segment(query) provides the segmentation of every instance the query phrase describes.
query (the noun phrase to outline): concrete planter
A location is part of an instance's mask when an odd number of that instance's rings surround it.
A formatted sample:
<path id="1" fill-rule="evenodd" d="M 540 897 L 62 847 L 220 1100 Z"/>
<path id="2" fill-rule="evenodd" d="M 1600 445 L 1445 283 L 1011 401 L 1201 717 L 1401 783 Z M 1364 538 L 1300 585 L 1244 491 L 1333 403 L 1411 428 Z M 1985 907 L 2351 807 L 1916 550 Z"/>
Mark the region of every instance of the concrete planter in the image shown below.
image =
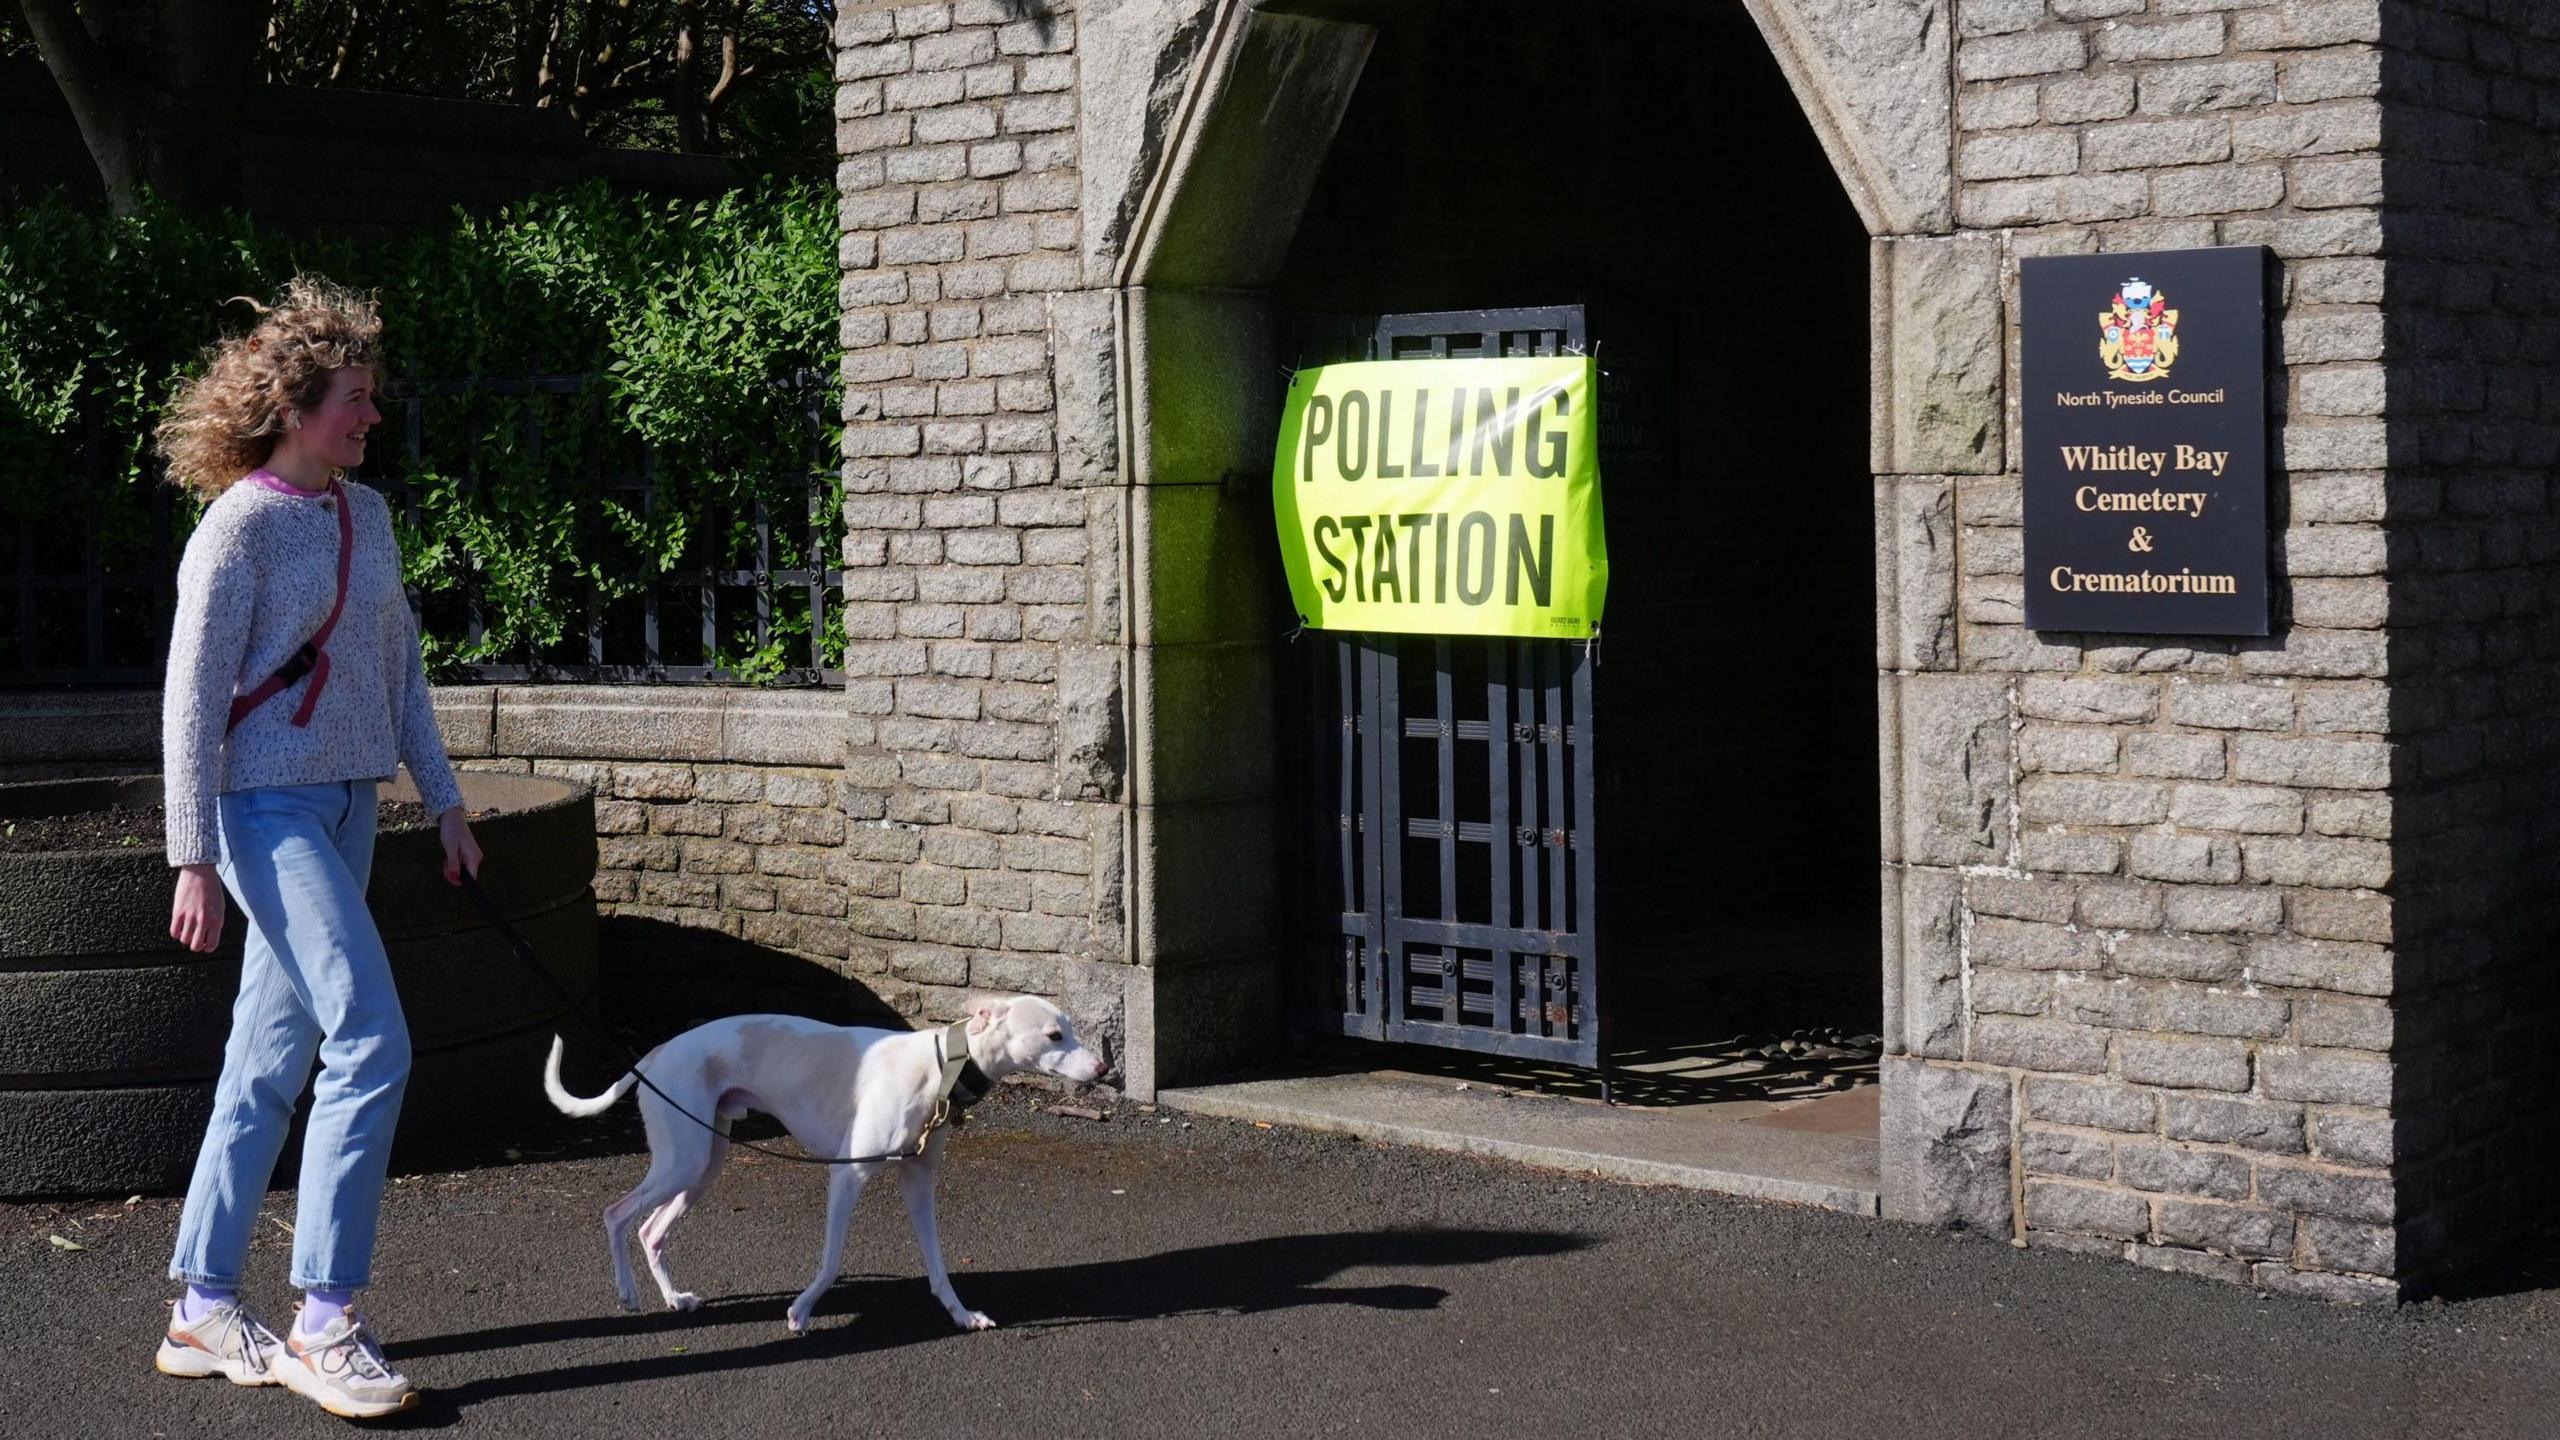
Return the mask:
<path id="1" fill-rule="evenodd" d="M 0 1198 L 180 1189 L 188 1180 L 208 1113 L 238 982 L 244 923 L 233 905 L 218 952 L 193 956 L 166 936 L 174 879 L 155 835 L 136 848 L 0 855 Z M 412 1165 L 492 1138 L 541 1112 L 540 1066 L 552 1032 L 565 1023 L 560 1003 L 483 923 L 463 892 L 443 883 L 439 842 L 431 830 L 381 835 L 367 898 L 388 947 L 412 1036 L 414 1060 L 394 1163 Z M 586 1001 L 596 989 L 594 802 L 582 788 L 544 777 L 475 773 L 460 776 L 469 806 L 498 810 L 473 826 L 487 856 L 486 889 L 562 983 Z M 158 803 L 158 777 L 0 785 L 0 818 Z M 383 791 L 385 800 L 417 798 L 405 777 Z M 281 1184 L 298 1157 L 298 1135 L 278 1170 Z"/>

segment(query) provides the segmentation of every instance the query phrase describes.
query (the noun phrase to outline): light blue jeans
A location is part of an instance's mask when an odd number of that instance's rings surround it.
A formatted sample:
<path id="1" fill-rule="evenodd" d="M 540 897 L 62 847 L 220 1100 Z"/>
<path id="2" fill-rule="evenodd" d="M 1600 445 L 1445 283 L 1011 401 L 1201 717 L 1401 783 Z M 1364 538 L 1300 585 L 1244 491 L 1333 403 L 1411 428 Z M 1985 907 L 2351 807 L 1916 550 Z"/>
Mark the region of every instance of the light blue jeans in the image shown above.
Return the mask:
<path id="1" fill-rule="evenodd" d="M 170 1276 L 210 1288 L 237 1288 L 263 1199 L 316 1053 L 320 1064 L 298 1183 L 292 1283 L 302 1289 L 355 1290 L 367 1285 L 387 1161 L 410 1067 L 410 1042 L 386 954 L 364 898 L 376 831 L 376 783 L 366 780 L 256 789 L 220 796 L 221 878 L 247 926 L 240 988 L 212 1113 L 183 1210 Z"/>

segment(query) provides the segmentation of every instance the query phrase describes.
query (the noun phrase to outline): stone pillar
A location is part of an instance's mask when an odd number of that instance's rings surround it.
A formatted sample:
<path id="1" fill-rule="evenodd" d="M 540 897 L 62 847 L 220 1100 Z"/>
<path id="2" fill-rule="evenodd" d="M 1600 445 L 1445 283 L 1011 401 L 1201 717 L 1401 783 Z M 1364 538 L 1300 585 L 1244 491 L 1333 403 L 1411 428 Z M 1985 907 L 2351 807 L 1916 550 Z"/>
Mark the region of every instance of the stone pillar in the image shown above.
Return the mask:
<path id="1" fill-rule="evenodd" d="M 2387 582 L 2322 581 L 2309 599 L 2323 613 L 2379 617 L 2389 639 L 2391 698 L 2371 723 L 2389 727 L 2391 793 L 2369 816 L 2391 845 L 2393 880 L 2386 897 L 2331 897 L 2315 921 L 2332 942 L 2393 957 L 2389 1001 L 2334 1007 L 2320 1017 L 2326 1043 L 2389 1054 L 2390 1074 L 2334 1066 L 2287 1078 L 2317 1099 L 2389 1103 L 2388 1115 L 2331 1108 L 2317 1123 L 2322 1139 L 2393 1171 L 2392 1224 L 2304 1222 L 2304 1248 L 2338 1267 L 2397 1269 L 2420 1282 L 2519 1243 L 2545 1219 L 2560 1157 L 2560 1070 L 2549 1035 L 2560 1014 L 2560 893 L 2552 886 L 2560 795 L 2551 708 L 2560 691 L 2554 600 L 2560 600 L 2560 521 L 2552 491 L 2560 424 L 2548 398 L 2560 382 L 2560 357 L 2541 318 L 2560 268 L 2548 236 L 2560 217 L 2560 163 L 2547 120 L 2560 103 L 2560 19 L 2542 5 L 2455 6 L 2399 0 L 2383 5 L 2378 59 L 2388 151 L 2298 164 L 2297 184 L 2340 201 L 2383 195 L 2380 362 L 2338 363 L 2306 375 L 2294 392 L 2297 417 L 2384 413 L 2387 484 L 2356 499 L 2381 511 Z M 2318 38 L 2318 15 L 2254 16 L 2252 34 L 2295 45 Z"/>
<path id="2" fill-rule="evenodd" d="M 1121 1080 L 1134 1094 L 1259 1062 L 1278 1048 L 1283 823 L 1276 809 L 1281 648 L 1265 472 L 1279 386 L 1262 297 L 1366 48 L 1365 28 L 1257 4 L 1151 0 L 1085 4 L 953 0 L 845 12 L 838 28 L 849 542 L 856 779 L 880 810 L 847 841 L 879 868 L 852 914 L 856 959 L 940 1014 L 968 987 L 1056 993 L 1118 1046 Z"/>
<path id="3" fill-rule="evenodd" d="M 848 777 L 857 816 L 845 849 L 864 869 L 849 909 L 854 968 L 928 1018 L 951 1014 L 969 989 L 1065 995 L 1104 1042 L 1124 1051 L 1128 757 L 1122 641 L 1124 550 L 1106 313 L 1087 293 L 1082 247 L 1075 6 L 939 0 L 898 7 L 845 7 L 838 20 L 838 127 L 845 402 L 848 669 L 853 725 Z"/>
<path id="4" fill-rule="evenodd" d="M 1888 239 L 1879 246 L 1878 429 L 1882 654 L 1900 705 L 1901 936 L 1899 1055 L 1888 1062 L 1886 1198 L 1892 1213 L 2289 1291 L 2336 1296 L 2393 1293 L 2405 1268 L 2392 1255 L 2404 1184 L 2372 1137 L 2390 1129 L 2395 1071 L 2389 1004 L 2404 966 L 2390 945 L 2395 738 L 2382 391 L 2365 378 L 2382 355 L 2380 195 L 2351 179 L 2380 165 L 2378 3 L 2186 7 L 2127 0 L 1958 6 L 1954 236 Z M 2263 642 L 2079 635 L 2025 630 L 2013 397 L 2015 262 L 2026 255 L 2216 245 L 2266 244 L 2276 252 L 2274 392 L 2284 413 L 2273 482 L 2289 608 Z M 1938 482 L 1953 488 L 1953 646 L 1937 645 L 1935 567 Z"/>

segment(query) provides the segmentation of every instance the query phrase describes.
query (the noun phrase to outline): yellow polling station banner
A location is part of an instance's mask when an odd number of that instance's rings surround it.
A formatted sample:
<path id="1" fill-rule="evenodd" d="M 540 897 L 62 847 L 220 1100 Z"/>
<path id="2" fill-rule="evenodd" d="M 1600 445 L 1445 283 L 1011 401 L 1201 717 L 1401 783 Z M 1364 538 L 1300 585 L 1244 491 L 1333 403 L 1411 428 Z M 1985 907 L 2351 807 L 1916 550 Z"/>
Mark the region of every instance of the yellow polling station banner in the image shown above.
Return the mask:
<path id="1" fill-rule="evenodd" d="M 1587 356 L 1551 358 L 1411 360 L 1330 365 L 1298 371 L 1288 391 L 1272 476 L 1278 532 L 1292 598 L 1303 623 L 1318 629 L 1576 639 L 1592 636 L 1601 618 L 1608 572 L 1599 480 L 1597 369 Z"/>

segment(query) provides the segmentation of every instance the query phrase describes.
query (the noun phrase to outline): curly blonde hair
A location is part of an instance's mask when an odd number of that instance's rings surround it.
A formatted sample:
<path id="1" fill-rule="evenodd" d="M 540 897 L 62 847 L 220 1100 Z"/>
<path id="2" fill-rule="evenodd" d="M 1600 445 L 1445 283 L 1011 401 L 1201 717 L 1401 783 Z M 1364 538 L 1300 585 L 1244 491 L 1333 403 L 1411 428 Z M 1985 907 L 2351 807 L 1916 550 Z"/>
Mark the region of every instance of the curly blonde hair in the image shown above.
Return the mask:
<path id="1" fill-rule="evenodd" d="M 205 371 L 183 387 L 156 430 L 157 448 L 166 461 L 168 478 L 209 502 L 268 460 L 294 412 L 318 406 L 326 397 L 333 372 L 359 365 L 379 376 L 380 315 L 374 296 L 307 274 L 288 280 L 271 305 L 235 296 L 259 312 L 259 321 L 245 334 L 229 335 L 208 350 Z"/>

